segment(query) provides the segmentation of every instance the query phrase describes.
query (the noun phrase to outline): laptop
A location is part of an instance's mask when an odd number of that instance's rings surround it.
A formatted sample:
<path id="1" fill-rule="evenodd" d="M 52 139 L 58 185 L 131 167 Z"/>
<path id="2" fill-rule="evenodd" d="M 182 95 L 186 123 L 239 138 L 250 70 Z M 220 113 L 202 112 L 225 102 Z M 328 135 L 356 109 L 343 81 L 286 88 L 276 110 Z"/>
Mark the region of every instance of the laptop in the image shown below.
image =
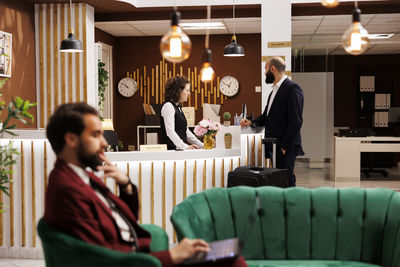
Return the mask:
<path id="1" fill-rule="evenodd" d="M 239 235 L 240 239 L 238 238 L 232 238 L 210 242 L 209 241 L 210 251 L 208 252 L 201 252 L 197 253 L 192 257 L 182 262 L 183 265 L 196 264 L 201 264 L 209 262 L 214 262 L 226 260 L 232 260 L 237 259 L 240 255 L 245 243 L 246 238 L 248 237 L 254 225 L 257 213 L 261 212 L 260 205 L 259 197 L 260 196 L 256 195 L 256 206 L 251 214 L 243 230 L 242 231 L 242 235 Z"/>

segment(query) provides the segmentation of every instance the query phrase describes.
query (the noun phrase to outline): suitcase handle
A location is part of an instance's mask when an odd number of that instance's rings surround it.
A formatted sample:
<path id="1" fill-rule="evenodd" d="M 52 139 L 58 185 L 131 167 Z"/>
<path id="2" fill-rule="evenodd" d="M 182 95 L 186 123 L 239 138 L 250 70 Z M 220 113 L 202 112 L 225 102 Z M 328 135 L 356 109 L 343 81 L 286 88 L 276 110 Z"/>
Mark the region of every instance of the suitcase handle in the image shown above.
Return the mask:
<path id="1" fill-rule="evenodd" d="M 251 166 L 250 169 L 250 170 L 261 171 L 265 169 L 262 167 Z"/>
<path id="2" fill-rule="evenodd" d="M 276 140 L 277 142 L 276 138 L 263 138 L 262 141 L 263 144 L 270 143 L 276 144 Z"/>

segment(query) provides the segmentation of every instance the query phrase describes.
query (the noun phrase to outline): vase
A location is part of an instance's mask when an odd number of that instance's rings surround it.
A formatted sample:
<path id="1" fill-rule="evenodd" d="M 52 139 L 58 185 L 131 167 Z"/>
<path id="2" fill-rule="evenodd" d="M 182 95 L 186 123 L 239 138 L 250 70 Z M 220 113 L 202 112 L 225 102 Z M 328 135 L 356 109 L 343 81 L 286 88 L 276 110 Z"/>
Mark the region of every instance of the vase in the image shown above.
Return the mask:
<path id="1" fill-rule="evenodd" d="M 224 136 L 224 141 L 226 150 L 227 149 L 231 149 L 232 147 L 232 136 L 230 135 L 228 136 Z"/>
<path id="2" fill-rule="evenodd" d="M 204 135 L 203 141 L 204 147 L 204 149 L 210 149 L 214 148 L 215 142 L 214 136 L 211 134 L 206 134 L 208 135 Z"/>

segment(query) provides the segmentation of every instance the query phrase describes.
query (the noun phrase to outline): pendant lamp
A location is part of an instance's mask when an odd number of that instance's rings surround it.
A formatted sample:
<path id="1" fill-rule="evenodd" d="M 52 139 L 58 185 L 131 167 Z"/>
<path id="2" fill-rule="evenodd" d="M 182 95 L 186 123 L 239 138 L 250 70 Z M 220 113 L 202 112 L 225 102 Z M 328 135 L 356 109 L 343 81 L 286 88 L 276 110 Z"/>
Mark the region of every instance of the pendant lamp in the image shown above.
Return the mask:
<path id="1" fill-rule="evenodd" d="M 178 63 L 182 62 L 188 58 L 189 58 L 191 50 L 191 42 L 189 38 L 183 31 L 179 26 L 180 12 L 178 12 L 175 5 L 173 12 L 171 14 L 171 27 L 169 31 L 162 38 L 160 42 L 160 51 L 163 57 L 168 61 L 174 63 Z"/>
<path id="2" fill-rule="evenodd" d="M 353 21 L 349 28 L 345 32 L 342 37 L 342 45 L 346 52 L 353 55 L 359 55 L 366 51 L 368 47 L 369 43 L 368 31 L 361 25 L 360 20 L 361 14 L 361 10 L 357 6 L 357 2 L 355 2 L 356 7 L 353 11 L 352 18 L 353 16 Z"/>
<path id="3" fill-rule="evenodd" d="M 339 0 L 322 0 L 321 3 L 324 7 L 333 8 L 337 6 L 338 6 L 339 2 Z"/>
<path id="4" fill-rule="evenodd" d="M 61 42 L 60 48 L 60 52 L 65 52 L 69 53 L 78 52 L 83 52 L 83 46 L 81 41 L 76 39 L 72 28 L 69 31 L 68 37 Z M 72 1 L 70 0 L 70 15 L 72 18 Z"/>
<path id="5" fill-rule="evenodd" d="M 240 45 L 237 42 L 235 32 L 235 23 L 236 25 L 235 18 L 235 0 L 233 3 L 233 34 L 231 43 L 224 47 L 224 56 L 235 57 L 245 56 L 244 55 L 244 48 Z"/>
<path id="6" fill-rule="evenodd" d="M 211 58 L 212 52 L 209 48 L 209 28 L 207 28 L 206 31 L 205 45 L 205 49 L 203 51 L 203 62 L 202 67 L 200 73 L 200 77 L 202 82 L 206 83 L 210 82 L 214 79 L 215 73 L 212 67 L 211 62 Z M 210 21 L 211 13 L 211 9 L 209 4 L 207 7 L 207 18 L 208 24 Z"/>

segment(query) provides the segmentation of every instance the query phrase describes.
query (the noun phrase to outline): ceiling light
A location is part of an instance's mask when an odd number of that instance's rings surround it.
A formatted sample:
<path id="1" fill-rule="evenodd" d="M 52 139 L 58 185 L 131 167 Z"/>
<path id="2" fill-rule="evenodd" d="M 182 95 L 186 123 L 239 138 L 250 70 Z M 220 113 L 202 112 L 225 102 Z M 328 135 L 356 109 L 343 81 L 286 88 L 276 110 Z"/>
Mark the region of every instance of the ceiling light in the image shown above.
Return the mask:
<path id="1" fill-rule="evenodd" d="M 394 34 L 392 33 L 390 34 L 368 34 L 368 38 L 371 39 L 387 39 L 391 38 Z"/>
<path id="2" fill-rule="evenodd" d="M 68 37 L 61 42 L 60 48 L 60 52 L 67 52 L 71 53 L 78 52 L 83 52 L 83 46 L 81 41 L 76 39 L 72 28 L 69 31 Z M 70 15 L 72 19 L 72 5 L 71 0 L 70 1 Z"/>
<path id="3" fill-rule="evenodd" d="M 233 0 L 233 34 L 231 43 L 224 47 L 224 56 L 235 57 L 237 57 L 244 56 L 244 48 L 240 45 L 238 44 L 236 40 L 235 29 L 235 3 Z"/>
<path id="4" fill-rule="evenodd" d="M 196 23 L 180 23 L 179 26 L 186 30 L 207 29 L 226 29 L 225 25 L 221 22 L 200 22 Z"/>
<path id="5" fill-rule="evenodd" d="M 353 55 L 359 55 L 363 53 L 367 49 L 369 44 L 368 31 L 362 26 L 360 22 L 361 10 L 357 8 L 357 1 L 356 3 L 356 7 L 353 11 L 353 22 L 343 35 L 342 38 L 342 45 L 346 52 Z"/>
<path id="6" fill-rule="evenodd" d="M 178 25 L 179 23 L 180 14 L 177 10 L 175 6 L 171 16 L 171 27 L 169 31 L 162 38 L 160 42 L 160 51 L 163 57 L 168 61 L 174 63 L 179 63 L 189 58 L 191 50 L 191 42 L 189 38 L 182 30 Z"/>
<path id="7" fill-rule="evenodd" d="M 335 7 L 339 4 L 339 0 L 322 0 L 321 3 L 324 6 L 329 8 L 333 8 Z"/>

